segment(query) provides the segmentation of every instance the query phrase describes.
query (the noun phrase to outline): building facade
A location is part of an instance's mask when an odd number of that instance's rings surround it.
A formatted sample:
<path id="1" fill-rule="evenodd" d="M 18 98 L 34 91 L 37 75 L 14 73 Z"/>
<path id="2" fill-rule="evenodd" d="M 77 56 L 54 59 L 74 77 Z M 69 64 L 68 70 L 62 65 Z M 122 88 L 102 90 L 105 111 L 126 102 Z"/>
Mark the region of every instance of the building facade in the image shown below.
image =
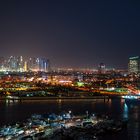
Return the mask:
<path id="1" fill-rule="evenodd" d="M 139 56 L 135 56 L 137 57 L 130 57 L 129 59 L 128 68 L 128 72 L 131 74 L 138 74 L 139 72 Z"/>

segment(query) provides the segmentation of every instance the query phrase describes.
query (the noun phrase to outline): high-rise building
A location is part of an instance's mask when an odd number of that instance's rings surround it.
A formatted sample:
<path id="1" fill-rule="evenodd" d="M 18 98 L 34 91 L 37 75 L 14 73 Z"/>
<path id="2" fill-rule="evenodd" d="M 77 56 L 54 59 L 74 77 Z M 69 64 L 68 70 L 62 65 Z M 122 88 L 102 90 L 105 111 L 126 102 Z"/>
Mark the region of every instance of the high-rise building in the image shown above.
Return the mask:
<path id="1" fill-rule="evenodd" d="M 27 62 L 25 60 L 24 65 L 24 72 L 27 72 L 28 68 Z"/>
<path id="2" fill-rule="evenodd" d="M 30 71 L 35 71 L 37 66 L 37 64 L 36 60 L 37 62 L 36 58 L 30 58 L 28 63 L 28 67 Z"/>
<path id="3" fill-rule="evenodd" d="M 8 69 L 8 70 L 12 71 L 16 71 L 18 68 L 18 62 L 16 57 L 14 56 L 10 56 L 8 60 L 8 65 L 7 63 Z"/>
<path id="4" fill-rule="evenodd" d="M 134 56 L 136 57 L 130 57 L 129 59 L 128 68 L 128 72 L 131 73 L 137 74 L 139 71 L 139 56 Z"/>
<path id="5" fill-rule="evenodd" d="M 17 58 L 17 62 L 18 68 L 17 66 L 17 71 L 23 72 L 24 70 L 24 63 L 23 58 L 24 57 L 20 56 L 18 57 Z"/>
<path id="6" fill-rule="evenodd" d="M 34 58 L 26 59 L 21 56 L 11 56 L 7 59 L 3 58 L 5 57 L 0 57 L 0 71 L 9 71 L 18 72 L 22 72 L 26 71 L 25 72 L 29 70 L 30 71 L 37 71 L 48 72 L 50 65 L 49 60 L 45 58 Z"/>
<path id="7" fill-rule="evenodd" d="M 45 58 L 39 58 L 39 71 L 45 71 L 46 73 L 48 65 L 48 60 Z"/>
<path id="8" fill-rule="evenodd" d="M 49 60 L 45 58 L 30 58 L 29 63 L 28 61 L 29 65 L 28 68 L 29 66 L 29 70 L 34 71 L 42 71 L 47 72 L 49 67 Z"/>
<path id="9" fill-rule="evenodd" d="M 106 72 L 105 64 L 104 63 L 100 63 L 98 67 L 98 73 L 103 74 Z"/>
<path id="10" fill-rule="evenodd" d="M 0 70 L 3 70 L 5 66 L 5 61 L 4 57 L 0 57 Z"/>

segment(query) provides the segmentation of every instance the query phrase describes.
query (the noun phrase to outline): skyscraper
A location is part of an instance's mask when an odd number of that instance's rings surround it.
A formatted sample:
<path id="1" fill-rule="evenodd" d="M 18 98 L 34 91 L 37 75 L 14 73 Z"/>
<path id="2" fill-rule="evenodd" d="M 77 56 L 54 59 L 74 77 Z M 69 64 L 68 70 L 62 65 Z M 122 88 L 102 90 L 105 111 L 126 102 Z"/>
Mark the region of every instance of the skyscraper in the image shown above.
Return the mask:
<path id="1" fill-rule="evenodd" d="M 30 58 L 29 63 L 28 61 L 29 67 L 28 65 L 29 69 L 29 70 L 34 71 L 42 71 L 47 72 L 49 68 L 49 60 L 45 58 L 41 58 L 37 57 L 39 58 Z"/>
<path id="2" fill-rule="evenodd" d="M 134 56 L 136 57 L 130 57 L 129 60 L 128 67 L 128 71 L 130 74 L 135 73 L 133 74 L 138 74 L 139 70 L 139 56 Z"/>
<path id="3" fill-rule="evenodd" d="M 18 71 L 23 72 L 24 70 L 23 66 L 24 68 L 24 64 L 23 57 L 22 56 L 18 56 L 17 59 L 18 68 L 17 69 Z"/>
<path id="4" fill-rule="evenodd" d="M 48 72 L 50 68 L 50 63 L 49 59 L 45 58 L 30 58 L 28 59 L 21 56 L 11 56 L 6 59 L 4 57 L 0 57 L 0 71 L 5 71 L 20 72 L 35 71 L 37 71 Z"/>
<path id="5" fill-rule="evenodd" d="M 98 73 L 100 74 L 104 74 L 106 72 L 106 68 L 104 63 L 100 63 L 98 67 Z"/>
<path id="6" fill-rule="evenodd" d="M 18 65 L 17 58 L 14 56 L 10 56 L 8 60 L 8 69 L 11 71 L 16 71 L 18 67 Z"/>
<path id="7" fill-rule="evenodd" d="M 48 68 L 48 59 L 44 58 L 39 58 L 39 71 L 43 71 L 47 72 Z"/>
<path id="8" fill-rule="evenodd" d="M 0 70 L 2 70 L 3 69 L 5 64 L 5 60 L 4 57 L 0 57 Z"/>

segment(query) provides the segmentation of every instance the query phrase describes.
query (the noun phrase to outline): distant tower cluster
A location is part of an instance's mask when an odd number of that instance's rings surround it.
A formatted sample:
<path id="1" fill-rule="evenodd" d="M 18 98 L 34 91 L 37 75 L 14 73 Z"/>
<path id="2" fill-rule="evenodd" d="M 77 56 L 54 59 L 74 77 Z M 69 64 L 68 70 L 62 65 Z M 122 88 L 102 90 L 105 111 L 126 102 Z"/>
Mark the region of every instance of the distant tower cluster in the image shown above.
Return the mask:
<path id="1" fill-rule="evenodd" d="M 98 66 L 98 73 L 100 74 L 104 74 L 106 72 L 106 68 L 104 63 L 100 63 Z"/>
<path id="2" fill-rule="evenodd" d="M 32 71 L 49 71 L 50 63 L 48 59 L 44 58 L 30 58 L 29 61 L 28 65 L 28 69 Z"/>
<path id="3" fill-rule="evenodd" d="M 130 57 L 129 59 L 128 68 L 128 72 L 131 74 L 138 74 L 139 72 L 139 56 L 134 56 L 136 57 Z"/>
<path id="4" fill-rule="evenodd" d="M 25 59 L 21 56 L 10 56 L 9 58 L 5 59 L 4 57 L 0 57 L 0 71 L 11 71 L 20 72 L 35 71 L 42 71 L 46 72 L 49 71 L 50 65 L 50 63 L 48 59 L 44 58 L 35 58 Z"/>

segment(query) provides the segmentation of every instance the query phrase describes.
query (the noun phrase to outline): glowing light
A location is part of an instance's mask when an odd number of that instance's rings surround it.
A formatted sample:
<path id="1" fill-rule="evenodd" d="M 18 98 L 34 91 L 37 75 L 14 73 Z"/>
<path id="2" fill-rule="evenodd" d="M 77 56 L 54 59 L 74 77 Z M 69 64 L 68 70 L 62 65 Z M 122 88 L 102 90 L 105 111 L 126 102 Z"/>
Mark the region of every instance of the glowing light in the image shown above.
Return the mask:
<path id="1" fill-rule="evenodd" d="M 84 83 L 82 82 L 77 82 L 78 87 L 84 86 Z"/>
<path id="2" fill-rule="evenodd" d="M 128 117 L 128 107 L 125 102 L 124 106 L 123 117 L 127 119 Z"/>

